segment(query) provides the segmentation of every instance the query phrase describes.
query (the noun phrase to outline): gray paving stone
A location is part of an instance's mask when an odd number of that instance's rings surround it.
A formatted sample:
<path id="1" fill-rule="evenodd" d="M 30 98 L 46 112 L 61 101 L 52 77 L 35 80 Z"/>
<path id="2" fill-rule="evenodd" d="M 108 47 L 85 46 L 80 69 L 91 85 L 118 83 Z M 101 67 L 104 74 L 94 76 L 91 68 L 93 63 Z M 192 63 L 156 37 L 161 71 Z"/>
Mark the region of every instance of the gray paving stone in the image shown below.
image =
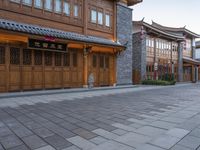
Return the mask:
<path id="1" fill-rule="evenodd" d="M 22 126 L 18 128 L 13 130 L 13 131 L 17 136 L 21 138 L 24 137 L 28 136 L 33 135 L 33 132 L 32 132 L 28 129 L 23 126 Z"/>
<path id="2" fill-rule="evenodd" d="M 187 136 L 181 140 L 178 144 L 189 148 L 194 149 L 198 148 L 200 145 L 200 138 L 199 138 L 192 136 Z"/>
<path id="3" fill-rule="evenodd" d="M 9 128 L 5 127 L 1 127 L 0 130 L 0 137 L 9 136 L 7 135 L 12 135 L 13 134 Z"/>
<path id="4" fill-rule="evenodd" d="M 48 144 L 42 140 L 42 139 L 35 135 L 31 135 L 33 136 L 30 136 L 22 138 L 22 139 L 26 145 L 32 149 L 36 149 L 44 146 Z"/>
<path id="5" fill-rule="evenodd" d="M 37 135 L 43 138 L 44 138 L 54 135 L 54 133 L 49 130 L 45 128 L 38 128 L 34 130 L 33 130 Z"/>
<path id="6" fill-rule="evenodd" d="M 91 139 L 97 136 L 98 135 L 94 133 L 86 130 L 82 128 L 78 128 L 78 129 L 73 130 L 73 132 L 82 137 L 89 140 L 90 139 Z"/>
<path id="7" fill-rule="evenodd" d="M 193 130 L 192 131 L 189 135 L 194 136 L 200 138 L 200 128 L 197 128 Z"/>
<path id="8" fill-rule="evenodd" d="M 44 138 L 45 141 L 52 146 L 58 150 L 61 150 L 68 147 L 72 146 L 72 144 L 62 137 L 58 135 L 54 135 Z"/>
<path id="9" fill-rule="evenodd" d="M 165 129 L 169 129 L 174 128 L 177 124 L 167 122 L 163 121 L 157 121 L 153 122 L 149 125 L 153 126 Z"/>
<path id="10" fill-rule="evenodd" d="M 0 144 L 0 150 L 4 150 L 2 146 Z"/>
<path id="11" fill-rule="evenodd" d="M 176 145 L 172 148 L 169 150 L 193 150 L 187 147 L 183 146 L 176 144 L 178 145 Z M 198 150 L 198 149 L 197 148 L 197 150 Z"/>
<path id="12" fill-rule="evenodd" d="M 141 124 L 144 125 L 150 124 L 149 123 L 142 120 L 134 119 L 135 118 L 131 118 L 126 120 L 128 120 L 128 121 Z"/>
<path id="13" fill-rule="evenodd" d="M 123 143 L 132 147 L 136 148 L 142 144 L 143 144 L 151 140 L 152 139 L 147 136 L 135 133 L 128 133 L 124 135 L 119 137 L 120 138 L 113 139 L 118 142 Z"/>
<path id="14" fill-rule="evenodd" d="M 107 142 L 106 142 L 102 144 L 101 144 L 98 146 L 90 150 L 135 150 L 135 149 L 126 145 L 113 141 L 109 141 Z"/>
<path id="15" fill-rule="evenodd" d="M 165 133 L 174 137 L 180 138 L 181 139 L 187 135 L 190 131 L 182 129 L 177 128 L 171 129 L 167 132 Z"/>
<path id="16" fill-rule="evenodd" d="M 156 138 L 156 139 L 149 142 L 150 144 L 166 149 L 170 149 L 171 148 L 180 141 L 180 139 L 169 135 L 161 135 L 160 137 Z"/>
<path id="17" fill-rule="evenodd" d="M 159 120 L 162 120 L 166 122 L 177 123 L 175 124 L 182 123 L 186 120 L 185 119 L 179 118 L 169 116 L 167 117 L 162 118 Z"/>
<path id="18" fill-rule="evenodd" d="M 115 129 L 117 130 L 113 130 L 112 132 L 118 135 L 123 135 L 127 133 L 127 131 L 120 129 Z"/>
<path id="19" fill-rule="evenodd" d="M 141 134 L 146 135 L 150 137 L 155 137 L 159 135 L 164 133 L 165 131 L 166 133 L 166 130 L 154 127 L 150 126 L 145 126 L 143 127 L 142 127 L 136 130 L 135 132 Z"/>
<path id="20" fill-rule="evenodd" d="M 123 129 L 123 130 L 131 132 L 131 131 L 135 131 L 137 129 L 120 123 L 116 123 L 111 125 L 117 128 Z"/>
<path id="21" fill-rule="evenodd" d="M 28 147 L 23 144 L 23 145 L 18 146 L 8 149 L 11 150 L 30 150 Z M 1 150 L 1 149 L 0 148 L 0 150 Z M 2 150 L 3 150 L 3 149 L 2 148 Z"/>
<path id="22" fill-rule="evenodd" d="M 48 145 L 37 149 L 34 150 L 57 150 L 51 146 Z"/>
<path id="23" fill-rule="evenodd" d="M 75 145 L 83 150 L 88 150 L 93 148 L 97 146 L 96 145 L 89 141 L 79 136 L 77 136 L 67 139 L 68 141 Z"/>
<path id="24" fill-rule="evenodd" d="M 10 135 L 5 137 L 0 141 L 4 148 L 7 149 L 16 147 L 23 144 L 22 142 L 17 136 L 13 135 Z"/>
<path id="25" fill-rule="evenodd" d="M 106 139 L 100 136 L 97 136 L 97 137 L 90 139 L 90 141 L 98 145 L 103 143 L 109 140 L 107 139 Z"/>
<path id="26" fill-rule="evenodd" d="M 166 150 L 159 147 L 148 144 L 145 144 L 141 146 L 136 149 L 137 150 Z"/>
<path id="27" fill-rule="evenodd" d="M 97 129 L 92 132 L 97 133 L 95 134 L 99 135 L 107 139 L 114 139 L 118 137 L 119 136 L 111 132 L 106 131 L 106 130 L 101 129 Z"/>
<path id="28" fill-rule="evenodd" d="M 71 146 L 69 147 L 62 150 L 81 150 L 77 147 L 75 146 Z"/>

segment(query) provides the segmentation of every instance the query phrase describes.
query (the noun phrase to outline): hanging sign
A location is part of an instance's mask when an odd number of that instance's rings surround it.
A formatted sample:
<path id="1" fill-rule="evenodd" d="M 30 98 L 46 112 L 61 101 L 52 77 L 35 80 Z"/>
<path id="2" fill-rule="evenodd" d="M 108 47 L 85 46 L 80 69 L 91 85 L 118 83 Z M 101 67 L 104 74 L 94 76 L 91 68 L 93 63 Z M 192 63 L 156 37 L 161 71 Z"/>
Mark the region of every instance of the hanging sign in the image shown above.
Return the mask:
<path id="1" fill-rule="evenodd" d="M 28 42 L 28 47 L 31 48 L 37 49 L 40 50 L 51 50 L 55 51 L 66 52 L 67 50 L 67 44 L 60 43 L 48 41 L 39 40 L 35 39 L 29 39 Z"/>

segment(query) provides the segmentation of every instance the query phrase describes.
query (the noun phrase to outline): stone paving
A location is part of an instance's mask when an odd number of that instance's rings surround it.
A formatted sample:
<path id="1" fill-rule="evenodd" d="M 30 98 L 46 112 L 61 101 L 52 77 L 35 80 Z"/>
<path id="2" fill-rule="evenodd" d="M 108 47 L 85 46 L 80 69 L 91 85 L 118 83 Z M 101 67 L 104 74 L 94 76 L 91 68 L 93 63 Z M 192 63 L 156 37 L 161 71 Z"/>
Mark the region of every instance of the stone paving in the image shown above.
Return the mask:
<path id="1" fill-rule="evenodd" d="M 9 98 L 0 99 L 0 150 L 200 150 L 200 84 L 187 84 L 185 85 L 179 85 L 172 87 L 143 87 L 106 90 L 104 91 L 92 91 L 76 93 L 66 93 L 50 95 Z"/>

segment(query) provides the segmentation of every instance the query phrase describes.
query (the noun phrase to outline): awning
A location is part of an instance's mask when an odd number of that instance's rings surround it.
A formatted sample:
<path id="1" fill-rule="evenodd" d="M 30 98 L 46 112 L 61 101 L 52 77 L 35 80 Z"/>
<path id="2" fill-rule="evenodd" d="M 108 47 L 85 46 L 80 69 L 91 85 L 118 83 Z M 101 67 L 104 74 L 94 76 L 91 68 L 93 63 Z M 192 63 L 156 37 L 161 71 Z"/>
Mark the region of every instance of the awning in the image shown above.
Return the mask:
<path id="1" fill-rule="evenodd" d="M 192 64 L 195 65 L 200 65 L 200 61 L 187 57 L 183 57 L 183 62 L 186 63 Z"/>
<path id="2" fill-rule="evenodd" d="M 0 29 L 4 29 L 6 30 L 18 32 L 31 34 L 35 35 L 46 36 L 63 39 L 70 40 L 74 41 L 85 42 L 88 44 L 98 44 L 103 45 L 116 47 L 125 48 L 125 46 L 124 46 L 118 42 L 115 42 L 111 40 L 97 37 L 92 36 L 88 36 L 76 33 L 70 32 L 68 32 L 51 28 L 48 28 L 40 26 L 30 24 L 26 24 L 8 20 L 2 19 L 0 19 Z"/>

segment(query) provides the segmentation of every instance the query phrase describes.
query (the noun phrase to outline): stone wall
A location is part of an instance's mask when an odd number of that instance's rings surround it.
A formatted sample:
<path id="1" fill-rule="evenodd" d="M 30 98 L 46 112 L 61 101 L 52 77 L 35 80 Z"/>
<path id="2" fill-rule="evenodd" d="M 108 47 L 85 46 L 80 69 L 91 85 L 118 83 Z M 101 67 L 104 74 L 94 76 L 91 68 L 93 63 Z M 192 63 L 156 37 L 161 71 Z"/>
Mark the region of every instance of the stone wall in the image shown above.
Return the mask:
<path id="1" fill-rule="evenodd" d="M 132 35 L 133 43 L 133 79 L 134 83 L 140 83 L 140 81 L 145 79 L 146 73 L 146 37 L 144 34 L 142 38 L 141 36 L 141 33 L 136 33 Z"/>
<path id="2" fill-rule="evenodd" d="M 117 38 L 119 42 L 123 45 L 126 45 L 126 50 L 121 53 L 117 58 L 117 84 L 132 84 L 132 9 L 129 8 L 119 3 L 117 5 Z"/>

